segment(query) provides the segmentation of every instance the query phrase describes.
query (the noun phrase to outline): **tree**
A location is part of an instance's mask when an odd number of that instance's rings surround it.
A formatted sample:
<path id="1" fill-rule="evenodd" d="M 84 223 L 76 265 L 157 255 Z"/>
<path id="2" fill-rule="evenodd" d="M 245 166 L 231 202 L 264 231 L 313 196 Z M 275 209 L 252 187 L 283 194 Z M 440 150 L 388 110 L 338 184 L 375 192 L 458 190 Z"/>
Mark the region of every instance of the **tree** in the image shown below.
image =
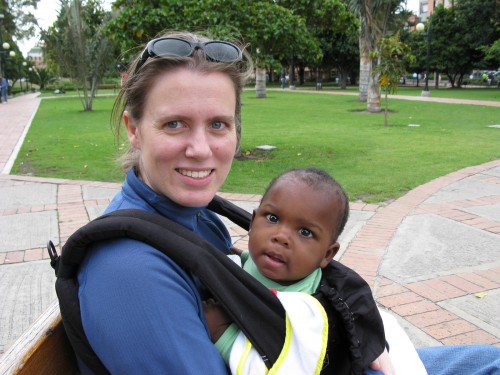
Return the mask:
<path id="1" fill-rule="evenodd" d="M 407 61 L 407 72 L 412 73 L 417 73 L 418 76 L 425 71 L 427 60 L 427 47 L 426 49 L 427 38 L 425 34 L 413 30 L 412 32 L 407 32 L 401 33 L 401 40 L 405 42 L 410 48 L 414 57 L 411 61 Z M 419 80 L 417 78 L 417 88 L 419 84 Z"/>
<path id="2" fill-rule="evenodd" d="M 399 33 L 397 33 L 390 37 L 382 39 L 378 50 L 372 58 L 379 58 L 379 63 L 376 68 L 376 71 L 379 75 L 378 83 L 385 90 L 385 108 L 384 125 L 388 126 L 388 95 L 397 92 L 400 78 L 405 74 L 405 60 L 413 60 L 414 58 L 408 45 L 402 42 L 401 42 Z"/>
<path id="3" fill-rule="evenodd" d="M 4 18 L 1 22 L 3 28 L 2 32 L 11 37 L 14 37 L 18 40 L 31 37 L 35 35 L 35 31 L 38 24 L 36 18 L 29 10 L 30 6 L 36 8 L 38 0 L 0 0 L 0 14 L 4 14 Z"/>
<path id="4" fill-rule="evenodd" d="M 490 46 L 482 46 L 481 49 L 485 54 L 485 62 L 488 67 L 494 68 L 498 68 L 500 65 L 500 39 L 498 39 Z"/>
<path id="5" fill-rule="evenodd" d="M 450 57 L 453 57 L 455 61 L 449 61 L 445 64 L 445 72 L 449 78 L 453 86 L 461 86 L 463 78 L 469 74 L 476 67 L 486 67 L 484 62 L 485 56 L 484 50 L 482 47 L 491 45 L 500 38 L 500 3 L 496 0 L 457 0 L 452 10 L 455 16 L 454 27 L 457 32 L 461 37 L 454 39 L 459 43 L 457 47 L 463 49 L 459 55 L 455 55 L 455 49 L 447 48 Z M 438 31 L 443 30 L 438 23 Z"/>
<path id="6" fill-rule="evenodd" d="M 30 79 L 30 81 L 38 85 L 39 85 L 40 90 L 43 90 L 46 86 L 48 84 L 54 81 L 55 77 L 52 75 L 48 69 L 44 68 L 37 69 L 36 67 L 32 67 L 32 70 L 31 70 L 29 75 Z"/>
<path id="7" fill-rule="evenodd" d="M 457 0 L 454 7 L 445 8 L 441 5 L 436 8 L 430 19 L 432 21 L 430 51 L 430 59 L 429 63 L 431 71 L 442 72 L 446 75 L 452 87 L 461 87 L 463 78 L 469 75 L 473 69 L 486 68 L 488 64 L 486 53 L 496 40 L 500 39 L 499 18 L 498 4 L 496 0 Z M 417 63 L 420 67 L 425 66 L 426 61 L 425 54 L 425 41 L 415 41 L 416 45 Z"/>
<path id="8" fill-rule="evenodd" d="M 63 65 L 65 72 L 82 88 L 83 94 L 80 98 L 85 111 L 92 111 L 92 105 L 98 83 L 111 63 L 113 57 L 112 50 L 112 43 L 102 31 L 103 27 L 109 21 L 110 13 L 104 11 L 97 0 L 62 0 L 58 18 L 52 27 L 41 34 L 45 44 L 45 52 L 49 58 Z"/>
<path id="9" fill-rule="evenodd" d="M 378 84 L 378 75 L 375 69 L 378 63 L 377 59 L 370 57 L 376 55 L 377 49 L 380 44 L 380 40 L 387 35 L 390 29 L 389 24 L 390 18 L 400 7 L 401 0 L 349 0 L 350 7 L 360 19 L 360 34 L 359 38 L 360 60 L 360 74 L 359 87 L 360 93 L 359 100 L 367 102 L 367 110 L 370 112 L 381 112 L 380 101 L 381 94 Z"/>
<path id="10" fill-rule="evenodd" d="M 260 76 L 264 74 L 264 69 L 272 70 L 281 60 L 293 55 L 301 57 L 306 56 L 321 56 L 319 45 L 307 28 L 302 17 L 294 14 L 288 9 L 271 0 L 262 1 L 228 0 L 188 0 L 181 2 L 174 0 L 139 1 L 119 0 L 113 4 L 118 7 L 117 15 L 109 24 L 107 31 L 117 42 L 124 53 L 126 60 L 137 53 L 137 47 L 166 29 L 182 29 L 203 30 L 213 37 L 223 39 L 228 37 L 239 39 L 244 43 L 249 44 L 249 50 L 257 64 Z M 259 84 L 265 84 L 266 79 L 259 79 Z M 266 92 L 260 88 L 259 92 Z"/>
<path id="11" fill-rule="evenodd" d="M 0 62 L 0 66 L 6 70 L 4 71 L 0 71 L 1 74 L 9 80 L 12 81 L 12 86 L 14 86 L 20 76 L 19 68 L 23 60 L 22 55 L 17 45 L 14 41 L 10 40 L 9 39 L 8 43 L 10 47 L 8 50 L 4 51 L 1 57 L 2 61 Z M 11 56 L 10 54 L 11 50 L 16 56 Z"/>
<path id="12" fill-rule="evenodd" d="M 319 28 L 315 34 L 319 40 L 323 56 L 321 68 L 328 71 L 333 68 L 337 71 L 339 78 L 339 84 L 341 89 L 347 88 L 347 78 L 355 76 L 359 65 L 359 22 L 357 17 L 350 11 L 349 11 L 344 3 L 339 3 L 344 9 L 335 11 L 331 16 L 337 22 L 329 22 L 325 18 L 325 23 Z"/>
<path id="13" fill-rule="evenodd" d="M 348 73 L 351 69 L 351 63 L 353 48 L 356 52 L 355 56 L 356 64 L 359 57 L 357 44 L 354 48 L 351 42 L 351 33 L 355 25 L 357 25 L 357 19 L 342 0 L 304 0 L 300 1 L 292 0 L 277 0 L 277 3 L 290 10 L 294 15 L 298 15 L 303 19 L 308 30 L 314 39 L 319 45 L 320 54 L 318 55 L 311 51 L 307 51 L 301 56 L 294 53 L 294 62 L 299 68 L 299 76 L 300 84 L 304 84 L 304 73 L 306 67 L 318 70 L 318 76 L 323 71 L 329 71 L 334 67 Z M 355 31 L 357 41 L 357 27 Z M 348 74 L 343 74 L 344 78 Z"/>
<path id="14" fill-rule="evenodd" d="M 294 61 L 318 60 L 321 55 L 319 44 L 307 27 L 305 21 L 300 15 L 296 15 L 293 11 L 272 2 L 262 2 L 256 1 L 248 8 L 247 17 L 235 16 L 240 19 L 241 30 L 245 32 L 246 39 L 252 46 L 252 54 L 256 62 L 257 70 L 265 69 L 271 71 L 278 61 L 285 61 L 290 59 L 290 78 L 293 83 L 294 69 Z M 260 79 L 260 83 L 266 82 Z M 259 53 L 256 54 L 258 48 Z"/>
<path id="15" fill-rule="evenodd" d="M 16 61 L 8 64 L 5 72 L 1 71 L 3 67 L 0 63 L 0 74 L 4 74 L 8 77 L 17 80 L 19 74 L 17 66 L 18 62 L 22 60 L 22 55 L 17 46 L 17 41 L 34 35 L 35 29 L 37 22 L 33 14 L 26 8 L 35 7 L 38 0 L 0 0 L 0 13 L 2 18 L 0 20 L 0 49 L 2 49 L 2 60 L 6 62 L 4 52 L 1 46 L 5 41 L 11 46 L 10 50 L 16 51 L 16 56 L 14 59 L 10 57 L 8 59 Z"/>

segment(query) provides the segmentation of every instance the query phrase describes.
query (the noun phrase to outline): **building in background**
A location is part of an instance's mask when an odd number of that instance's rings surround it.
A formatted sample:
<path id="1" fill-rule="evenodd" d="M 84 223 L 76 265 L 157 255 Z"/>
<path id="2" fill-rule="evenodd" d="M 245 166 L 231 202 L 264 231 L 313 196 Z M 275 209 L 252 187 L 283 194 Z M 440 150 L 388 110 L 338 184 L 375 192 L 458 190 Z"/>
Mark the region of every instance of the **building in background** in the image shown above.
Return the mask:
<path id="1" fill-rule="evenodd" d="M 34 62 L 35 66 L 37 69 L 41 69 L 46 68 L 46 64 L 44 60 L 42 47 L 38 46 L 36 46 L 31 49 L 30 50 L 27 55 L 27 59 Z"/>
<path id="2" fill-rule="evenodd" d="M 417 16 L 421 19 L 422 23 L 426 21 L 428 16 L 430 16 L 433 12 L 435 7 L 442 4 L 446 8 L 450 8 L 453 4 L 453 0 L 420 0 L 419 3 L 419 8 Z"/>

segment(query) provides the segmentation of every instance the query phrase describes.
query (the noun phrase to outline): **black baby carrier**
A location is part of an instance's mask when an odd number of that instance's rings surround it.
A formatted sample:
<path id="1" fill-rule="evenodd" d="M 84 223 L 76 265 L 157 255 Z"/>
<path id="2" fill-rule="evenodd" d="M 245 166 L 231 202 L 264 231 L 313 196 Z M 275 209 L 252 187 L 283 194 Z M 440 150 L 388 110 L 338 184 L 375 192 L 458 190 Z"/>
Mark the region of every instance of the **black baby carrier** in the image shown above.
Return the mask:
<path id="1" fill-rule="evenodd" d="M 57 274 L 56 289 L 65 331 L 78 358 L 97 374 L 109 373 L 90 346 L 82 325 L 78 295 L 77 273 L 90 245 L 102 241 L 124 237 L 144 242 L 163 252 L 188 272 L 197 276 L 251 342 L 269 369 L 280 355 L 285 339 L 285 311 L 276 296 L 213 246 L 186 228 L 162 216 L 141 210 L 119 210 L 95 219 L 75 232 L 68 240 L 59 255 L 50 241 L 48 247 L 52 266 Z M 364 368 L 381 354 L 385 345 L 382 322 L 368 285 L 357 273 L 333 260 L 330 265 L 324 269 L 321 284 L 314 296 L 322 303 L 328 316 L 329 326 L 329 340 L 322 374 L 362 374 Z M 228 218 L 244 229 L 249 230 L 251 215 L 232 203 L 216 196 L 208 208 Z"/>

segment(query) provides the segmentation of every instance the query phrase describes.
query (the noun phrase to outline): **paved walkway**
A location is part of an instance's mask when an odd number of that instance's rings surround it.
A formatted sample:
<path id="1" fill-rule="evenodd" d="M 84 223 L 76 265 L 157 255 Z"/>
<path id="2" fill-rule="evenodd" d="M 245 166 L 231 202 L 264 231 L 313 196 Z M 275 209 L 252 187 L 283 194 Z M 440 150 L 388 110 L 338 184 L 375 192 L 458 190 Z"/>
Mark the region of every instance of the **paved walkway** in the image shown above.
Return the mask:
<path id="1" fill-rule="evenodd" d="M 400 95 L 393 94 L 389 95 L 389 98 L 407 100 L 414 101 L 435 102 L 453 104 L 461 104 L 478 105 L 487 106 L 500 107 L 500 101 L 473 100 L 469 99 L 436 98 L 432 96 L 432 88 L 431 90 L 431 96 L 426 97 L 422 96 Z M 312 94 L 339 95 L 356 96 L 360 95 L 356 92 L 337 90 L 333 91 L 329 90 L 308 90 L 294 89 L 293 92 L 307 93 Z M 274 88 L 268 88 L 267 91 L 281 91 L 284 89 Z M 286 91 L 290 91 L 287 87 Z M 492 90 L 496 90 L 496 88 L 492 88 Z"/>
<path id="2" fill-rule="evenodd" d="M 464 169 L 436 179 L 413 190 L 387 206 L 352 203 L 352 215 L 341 238 L 342 251 L 339 257 L 343 263 L 355 269 L 369 281 L 380 305 L 392 311 L 407 330 L 417 347 L 446 344 L 477 343 L 500 344 L 500 159 L 485 164 Z M 40 101 L 34 94 L 28 94 L 11 100 L 5 105 L 0 105 L 0 136 L 2 147 L 0 154 L 0 237 L 0 355 L 20 336 L 55 299 L 53 272 L 49 265 L 45 244 L 49 238 L 59 245 L 76 229 L 101 213 L 119 188 L 119 184 L 55 179 L 8 175 L 14 154 Z M 254 195 L 222 194 L 248 210 L 254 208 L 261 197 Z M 241 248 L 246 245 L 246 232 L 230 224 L 231 235 Z"/>

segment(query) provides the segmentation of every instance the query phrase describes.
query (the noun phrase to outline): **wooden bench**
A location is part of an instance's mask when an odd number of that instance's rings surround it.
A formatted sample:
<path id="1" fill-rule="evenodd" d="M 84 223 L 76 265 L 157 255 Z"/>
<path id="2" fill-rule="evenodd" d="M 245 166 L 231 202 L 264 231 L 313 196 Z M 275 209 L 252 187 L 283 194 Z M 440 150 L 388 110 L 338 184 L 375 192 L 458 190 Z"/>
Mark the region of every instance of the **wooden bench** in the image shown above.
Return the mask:
<path id="1" fill-rule="evenodd" d="M 118 84 L 101 84 L 97 86 L 97 91 L 104 89 L 113 89 L 113 92 L 116 93 L 118 89 L 119 91 L 120 89 L 120 85 Z"/>
<path id="2" fill-rule="evenodd" d="M 9 374 L 30 375 L 64 375 L 79 374 L 75 357 L 73 351 L 65 333 L 60 314 L 57 300 L 0 358 L 0 374 L 5 375 Z"/>

